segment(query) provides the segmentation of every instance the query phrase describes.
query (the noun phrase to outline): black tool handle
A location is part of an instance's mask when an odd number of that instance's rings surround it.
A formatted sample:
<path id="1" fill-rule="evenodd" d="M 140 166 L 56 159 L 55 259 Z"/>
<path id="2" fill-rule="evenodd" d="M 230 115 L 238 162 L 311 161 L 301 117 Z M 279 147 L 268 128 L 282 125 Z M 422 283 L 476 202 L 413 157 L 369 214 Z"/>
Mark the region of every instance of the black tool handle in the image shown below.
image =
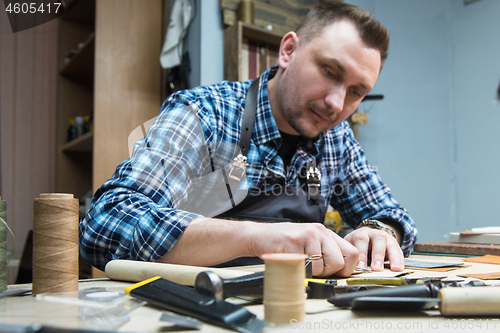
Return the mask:
<path id="1" fill-rule="evenodd" d="M 222 279 L 223 283 L 223 288 L 224 298 L 227 298 L 241 295 L 252 296 L 263 296 L 263 290 L 264 272 L 258 272 L 251 274 L 235 278 L 227 279 Z"/>
<path id="2" fill-rule="evenodd" d="M 233 304 L 217 298 L 203 295 L 188 287 L 161 278 L 152 282 L 131 290 L 130 295 L 139 299 L 146 301 L 152 305 L 160 308 L 196 318 L 215 325 L 232 329 L 245 325 L 256 317 L 255 315 L 239 305 Z"/>
<path id="3" fill-rule="evenodd" d="M 418 284 L 394 287 L 369 290 L 347 293 L 333 296 L 328 299 L 328 302 L 340 307 L 351 307 L 353 299 L 360 297 L 410 297 L 431 298 L 435 298 L 441 286 L 439 285 L 434 285 L 430 283 L 424 283 L 422 284 Z"/>

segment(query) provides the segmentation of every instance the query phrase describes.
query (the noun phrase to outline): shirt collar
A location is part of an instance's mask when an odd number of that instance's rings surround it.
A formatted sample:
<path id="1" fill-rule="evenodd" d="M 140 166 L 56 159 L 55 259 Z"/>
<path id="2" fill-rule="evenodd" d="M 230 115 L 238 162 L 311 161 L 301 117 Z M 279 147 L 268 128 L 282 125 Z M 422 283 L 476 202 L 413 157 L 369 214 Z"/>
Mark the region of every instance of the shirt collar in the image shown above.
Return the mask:
<path id="1" fill-rule="evenodd" d="M 257 105 L 256 116 L 256 121 L 254 126 L 254 130 L 252 134 L 252 140 L 257 146 L 269 142 L 273 145 L 276 150 L 278 149 L 281 144 L 281 138 L 278 127 L 274 118 L 269 100 L 268 81 L 274 77 L 278 69 L 278 65 L 274 65 L 262 74 L 260 78 L 260 86 Z M 302 146 L 307 150 L 307 152 L 313 155 L 317 155 L 318 151 L 317 147 L 324 135 L 322 132 L 317 138 L 308 140 L 309 142 L 303 142 Z"/>
<path id="2" fill-rule="evenodd" d="M 260 78 L 260 86 L 257 105 L 255 126 L 252 135 L 253 140 L 256 145 L 260 145 L 280 138 L 280 134 L 271 109 L 268 90 L 268 82 L 275 74 L 279 66 L 275 65 L 263 73 Z"/>

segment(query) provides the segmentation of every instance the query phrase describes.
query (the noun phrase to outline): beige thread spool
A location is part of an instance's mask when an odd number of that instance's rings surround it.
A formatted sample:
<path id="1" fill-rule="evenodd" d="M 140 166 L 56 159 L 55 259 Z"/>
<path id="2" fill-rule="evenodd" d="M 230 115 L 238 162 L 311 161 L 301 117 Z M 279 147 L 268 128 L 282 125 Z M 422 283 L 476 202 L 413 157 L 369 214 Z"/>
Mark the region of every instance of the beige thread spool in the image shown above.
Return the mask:
<path id="1" fill-rule="evenodd" d="M 40 198 L 35 199 L 33 207 L 34 211 L 33 234 L 33 294 L 78 291 L 78 212 L 79 204 L 78 199 L 73 198 L 73 194 L 40 194 Z"/>
<path id="2" fill-rule="evenodd" d="M 261 256 L 265 263 L 264 282 L 264 292 L 263 299 L 265 320 L 270 323 L 277 324 L 289 324 L 303 321 L 305 317 L 305 302 L 306 300 L 304 282 L 305 276 L 305 260 L 308 256 L 304 254 L 286 253 L 272 253 Z"/>
<path id="3" fill-rule="evenodd" d="M 252 1 L 246 0 L 242 0 L 238 3 L 237 14 L 238 20 L 244 22 L 242 23 L 250 24 L 254 24 L 254 4 Z"/>

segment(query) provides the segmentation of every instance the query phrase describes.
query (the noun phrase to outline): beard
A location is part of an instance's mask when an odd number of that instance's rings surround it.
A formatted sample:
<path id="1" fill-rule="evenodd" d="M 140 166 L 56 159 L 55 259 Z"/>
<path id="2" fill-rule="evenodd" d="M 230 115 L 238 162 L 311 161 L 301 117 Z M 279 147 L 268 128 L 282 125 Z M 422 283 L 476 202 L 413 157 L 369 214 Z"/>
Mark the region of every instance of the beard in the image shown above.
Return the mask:
<path id="1" fill-rule="evenodd" d="M 313 102 L 307 102 L 304 108 L 294 108 L 288 105 L 285 109 L 285 116 L 288 122 L 293 129 L 302 136 L 312 139 L 317 138 L 322 133 L 334 127 L 338 117 L 335 113 L 332 113 L 325 108 L 315 106 Z M 328 120 L 321 124 L 317 123 L 316 119 L 311 119 L 309 115 L 308 114 L 312 110 L 319 115 Z M 311 122 L 315 125 L 313 129 L 309 128 L 312 126 L 307 126 L 306 121 Z"/>

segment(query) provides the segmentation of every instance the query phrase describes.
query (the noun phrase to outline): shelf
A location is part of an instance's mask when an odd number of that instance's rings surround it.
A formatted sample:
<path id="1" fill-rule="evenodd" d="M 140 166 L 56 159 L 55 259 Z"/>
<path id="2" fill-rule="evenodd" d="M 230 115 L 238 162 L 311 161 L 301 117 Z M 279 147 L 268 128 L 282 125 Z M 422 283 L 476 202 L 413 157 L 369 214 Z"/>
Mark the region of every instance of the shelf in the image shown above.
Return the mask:
<path id="1" fill-rule="evenodd" d="M 279 47 L 281 42 L 282 36 L 272 31 L 263 29 L 254 25 L 245 24 L 238 20 L 237 24 L 227 27 L 224 31 L 224 79 L 231 81 L 243 81 L 256 78 L 273 65 L 277 64 Z"/>
<path id="2" fill-rule="evenodd" d="M 77 138 L 65 144 L 61 148 L 63 152 L 92 152 L 93 148 L 93 132 L 88 132 Z"/>
<path id="3" fill-rule="evenodd" d="M 74 0 L 66 1 L 64 2 L 69 6 L 70 10 L 62 16 L 62 19 L 77 22 L 84 24 L 94 24 L 95 20 L 96 6 L 95 0 L 80 0 L 82 1 Z M 76 5 L 74 7 L 72 6 L 76 1 Z"/>
<path id="4" fill-rule="evenodd" d="M 60 74 L 70 76 L 75 76 L 89 78 L 93 78 L 94 72 L 94 64 L 95 42 L 95 34 L 92 32 L 84 43 L 84 44 L 72 58 L 70 58 L 69 62 L 65 63 L 60 70 Z"/>
<path id="5" fill-rule="evenodd" d="M 272 31 L 263 29 L 253 25 L 240 22 L 239 23 L 242 27 L 242 32 L 243 38 L 247 38 L 252 40 L 256 40 L 261 42 L 268 43 L 274 45 L 280 45 L 283 36 L 276 33 Z"/>

